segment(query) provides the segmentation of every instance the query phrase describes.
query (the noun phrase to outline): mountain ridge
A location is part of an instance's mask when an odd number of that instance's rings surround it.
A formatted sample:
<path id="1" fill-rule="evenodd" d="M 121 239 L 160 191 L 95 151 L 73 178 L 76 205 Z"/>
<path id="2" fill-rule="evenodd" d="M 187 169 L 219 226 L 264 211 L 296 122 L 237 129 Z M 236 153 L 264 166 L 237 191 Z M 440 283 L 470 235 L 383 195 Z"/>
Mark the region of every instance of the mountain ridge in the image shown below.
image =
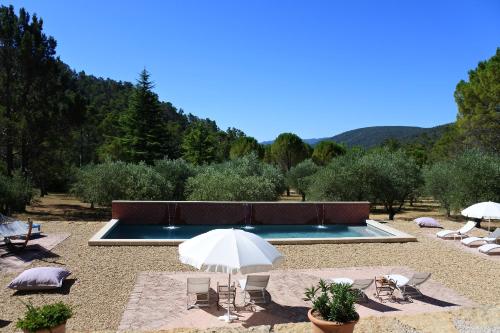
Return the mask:
<path id="1" fill-rule="evenodd" d="M 440 136 L 450 124 L 445 124 L 427 128 L 414 126 L 373 126 L 360 128 L 346 131 L 330 137 L 303 139 L 303 141 L 313 146 L 322 141 L 332 141 L 344 144 L 349 147 L 358 146 L 366 148 L 370 148 L 381 144 L 388 139 L 395 139 L 402 142 L 408 142 L 416 140 L 422 135 L 435 136 L 433 137 Z M 273 144 L 274 140 L 260 142 L 265 145 Z"/>

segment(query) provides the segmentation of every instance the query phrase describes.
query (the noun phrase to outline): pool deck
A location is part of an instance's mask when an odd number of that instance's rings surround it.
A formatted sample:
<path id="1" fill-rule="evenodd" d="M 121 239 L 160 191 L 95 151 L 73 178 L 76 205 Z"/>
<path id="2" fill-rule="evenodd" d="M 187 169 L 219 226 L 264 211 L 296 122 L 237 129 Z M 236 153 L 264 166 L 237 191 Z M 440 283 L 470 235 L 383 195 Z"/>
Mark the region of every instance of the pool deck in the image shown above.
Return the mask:
<path id="1" fill-rule="evenodd" d="M 414 242 L 418 240 L 413 236 L 373 220 L 366 220 L 366 224 L 380 230 L 390 234 L 392 236 L 364 237 L 350 237 L 328 238 L 283 238 L 267 239 L 271 244 L 280 245 L 309 244 L 339 244 L 362 243 L 397 243 Z M 132 245 L 145 246 L 177 246 L 186 239 L 109 239 L 103 238 L 119 223 L 119 219 L 112 219 L 88 241 L 88 246 L 128 246 Z"/>
<path id="2" fill-rule="evenodd" d="M 233 314 L 237 316 L 237 320 L 230 324 L 218 320 L 218 316 L 223 315 L 225 310 L 216 306 L 215 286 L 218 283 L 227 285 L 227 275 L 218 273 L 190 272 L 140 272 L 138 276 L 119 326 L 118 331 L 151 331 L 192 327 L 198 329 L 223 327 L 230 328 L 294 323 L 307 321 L 307 312 L 311 304 L 303 299 L 305 288 L 316 284 L 319 280 L 343 277 L 367 279 L 386 274 L 403 274 L 410 277 L 414 271 L 406 267 L 383 266 L 379 267 L 366 267 L 290 270 L 278 270 L 260 274 L 270 274 L 268 289 L 268 303 L 259 305 L 243 304 L 241 289 L 237 288 L 236 308 Z M 366 291 L 369 301 L 355 305 L 360 317 L 405 315 L 443 311 L 476 305 L 476 303 L 435 281 L 431 278 L 420 287 L 425 296 L 410 302 L 403 300 L 398 292 L 395 293 L 396 299 L 382 302 L 374 297 L 375 287 L 373 283 Z M 211 307 L 186 310 L 186 277 L 211 277 Z M 234 276 L 234 280 L 245 278 L 242 276 Z"/>

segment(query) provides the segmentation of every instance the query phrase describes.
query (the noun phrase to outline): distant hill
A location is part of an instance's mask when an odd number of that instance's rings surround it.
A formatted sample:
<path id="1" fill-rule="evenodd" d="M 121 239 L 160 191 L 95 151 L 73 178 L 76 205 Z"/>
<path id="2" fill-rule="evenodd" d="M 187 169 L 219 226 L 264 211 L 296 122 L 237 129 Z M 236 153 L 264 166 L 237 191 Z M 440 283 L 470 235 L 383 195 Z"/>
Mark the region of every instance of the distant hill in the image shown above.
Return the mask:
<path id="1" fill-rule="evenodd" d="M 359 146 L 366 148 L 370 148 L 381 144 L 386 140 L 392 138 L 402 142 L 408 142 L 422 140 L 427 137 L 429 139 L 434 140 L 440 137 L 449 124 L 446 124 L 430 128 L 407 126 L 378 126 L 361 128 L 347 131 L 332 137 L 320 138 L 304 139 L 305 142 L 313 146 L 319 142 L 327 140 L 345 144 L 350 147 Z M 261 144 L 272 144 L 274 141 L 266 141 Z"/>

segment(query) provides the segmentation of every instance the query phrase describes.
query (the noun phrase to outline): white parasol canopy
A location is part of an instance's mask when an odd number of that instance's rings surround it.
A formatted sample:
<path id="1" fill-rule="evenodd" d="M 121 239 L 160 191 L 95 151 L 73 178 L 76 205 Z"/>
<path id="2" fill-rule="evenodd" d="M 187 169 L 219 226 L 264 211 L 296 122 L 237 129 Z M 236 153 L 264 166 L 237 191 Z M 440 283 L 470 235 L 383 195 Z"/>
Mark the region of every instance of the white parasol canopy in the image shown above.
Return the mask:
<path id="1" fill-rule="evenodd" d="M 500 204 L 493 202 L 489 201 L 487 202 L 483 202 L 475 204 L 461 211 L 461 213 L 463 216 L 489 220 L 494 219 L 500 219 Z"/>
<path id="2" fill-rule="evenodd" d="M 181 262 L 193 266 L 201 271 L 228 273 L 229 277 L 228 287 L 230 286 L 231 280 L 231 274 L 241 273 L 246 274 L 268 271 L 282 260 L 283 256 L 277 249 L 264 239 L 252 233 L 237 229 L 215 229 L 179 244 L 179 258 Z M 228 303 L 227 315 L 219 318 L 229 322 L 235 317 L 230 315 L 230 308 Z"/>

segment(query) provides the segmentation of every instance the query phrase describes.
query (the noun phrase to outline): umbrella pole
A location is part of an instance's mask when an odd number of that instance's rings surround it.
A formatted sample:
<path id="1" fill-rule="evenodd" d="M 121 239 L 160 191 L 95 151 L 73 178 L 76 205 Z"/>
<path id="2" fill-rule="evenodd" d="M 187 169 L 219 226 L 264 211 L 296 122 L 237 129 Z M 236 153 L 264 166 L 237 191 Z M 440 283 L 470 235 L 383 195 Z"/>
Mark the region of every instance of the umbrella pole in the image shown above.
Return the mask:
<path id="1" fill-rule="evenodd" d="M 231 273 L 229 273 L 228 276 L 228 302 L 227 307 L 228 305 L 227 312 L 227 322 L 231 322 L 230 305 L 230 301 L 231 297 L 230 292 L 231 294 Z"/>
<path id="2" fill-rule="evenodd" d="M 219 317 L 219 320 L 223 320 L 228 323 L 232 322 L 233 319 L 237 319 L 237 317 L 235 316 L 231 316 L 230 308 L 231 304 L 231 273 L 229 273 L 228 276 L 228 284 L 227 289 L 228 287 L 227 294 L 227 314 Z"/>

